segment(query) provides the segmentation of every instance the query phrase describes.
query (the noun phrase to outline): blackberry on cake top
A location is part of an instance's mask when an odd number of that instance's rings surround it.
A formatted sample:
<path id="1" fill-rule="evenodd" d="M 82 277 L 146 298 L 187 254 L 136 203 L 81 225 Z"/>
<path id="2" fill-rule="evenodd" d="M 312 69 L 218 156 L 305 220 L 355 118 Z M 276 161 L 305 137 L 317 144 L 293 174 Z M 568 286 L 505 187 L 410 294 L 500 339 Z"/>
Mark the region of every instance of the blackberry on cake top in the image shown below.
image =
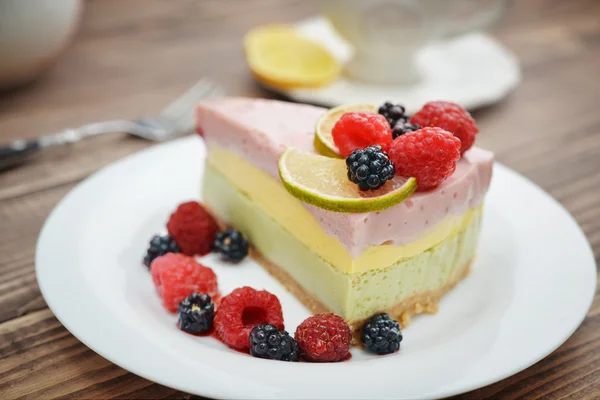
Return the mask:
<path id="1" fill-rule="evenodd" d="M 357 184 L 362 191 L 379 189 L 384 183 L 394 177 L 395 169 L 394 164 L 378 144 L 361 149 L 356 149 L 347 157 L 346 162 L 348 169 L 348 179 Z"/>
<path id="2" fill-rule="evenodd" d="M 394 139 L 404 134 L 409 132 L 414 131 L 421 129 L 421 126 L 417 124 L 413 124 L 407 121 L 403 120 L 400 120 L 402 121 L 398 121 L 393 127 L 392 130 L 392 134 Z"/>
<path id="3" fill-rule="evenodd" d="M 405 123 L 408 119 L 406 112 L 405 107 L 399 104 L 395 104 L 389 101 L 388 101 L 379 107 L 378 112 L 381 115 L 385 117 L 389 124 L 392 128 L 399 122 L 404 121 Z"/>

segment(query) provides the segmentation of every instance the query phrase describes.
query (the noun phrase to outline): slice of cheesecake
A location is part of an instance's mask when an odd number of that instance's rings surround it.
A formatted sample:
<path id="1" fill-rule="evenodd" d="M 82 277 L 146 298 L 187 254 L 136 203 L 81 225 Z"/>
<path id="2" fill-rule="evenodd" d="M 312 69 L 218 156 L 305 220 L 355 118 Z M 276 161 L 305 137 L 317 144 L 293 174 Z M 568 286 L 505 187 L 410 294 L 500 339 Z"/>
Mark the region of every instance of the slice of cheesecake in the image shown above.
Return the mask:
<path id="1" fill-rule="evenodd" d="M 278 176 L 278 160 L 286 147 L 291 146 L 313 152 L 314 127 L 318 119 L 327 110 L 318 107 L 261 99 L 227 98 L 203 103 L 197 108 L 198 130 L 204 137 L 209 151 L 203 183 L 203 200 L 216 217 L 242 231 L 253 245 L 257 259 L 313 312 L 332 312 L 341 316 L 356 330 L 376 312 L 387 312 L 406 326 L 413 314 L 424 312 L 435 313 L 440 298 L 467 274 L 477 247 L 482 215 L 482 204 L 489 185 L 492 171 L 493 154 L 478 148 L 472 148 L 464 154 L 452 176 L 434 190 L 414 194 L 401 203 L 381 211 L 366 213 L 342 213 L 329 211 L 301 202 L 286 191 Z"/>

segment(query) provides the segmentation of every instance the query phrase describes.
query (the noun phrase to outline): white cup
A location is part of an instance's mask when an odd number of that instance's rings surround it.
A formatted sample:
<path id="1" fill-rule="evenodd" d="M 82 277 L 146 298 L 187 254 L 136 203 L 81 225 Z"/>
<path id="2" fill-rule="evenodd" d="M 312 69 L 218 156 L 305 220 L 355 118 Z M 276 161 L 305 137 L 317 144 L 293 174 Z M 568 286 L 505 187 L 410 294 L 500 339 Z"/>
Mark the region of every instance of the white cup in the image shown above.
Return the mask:
<path id="1" fill-rule="evenodd" d="M 354 47 L 354 55 L 346 66 L 346 74 L 354 79 L 383 84 L 413 84 L 419 81 L 420 76 L 415 64 L 415 55 L 418 50 L 432 42 L 486 27 L 497 20 L 503 13 L 507 4 L 507 0 L 322 0 L 320 4 L 323 13 L 338 33 Z"/>
<path id="2" fill-rule="evenodd" d="M 52 65 L 61 53 L 67 46 L 77 29 L 82 8 L 82 0 L 0 0 L 0 89 L 6 89 L 18 86 L 30 81 Z"/>

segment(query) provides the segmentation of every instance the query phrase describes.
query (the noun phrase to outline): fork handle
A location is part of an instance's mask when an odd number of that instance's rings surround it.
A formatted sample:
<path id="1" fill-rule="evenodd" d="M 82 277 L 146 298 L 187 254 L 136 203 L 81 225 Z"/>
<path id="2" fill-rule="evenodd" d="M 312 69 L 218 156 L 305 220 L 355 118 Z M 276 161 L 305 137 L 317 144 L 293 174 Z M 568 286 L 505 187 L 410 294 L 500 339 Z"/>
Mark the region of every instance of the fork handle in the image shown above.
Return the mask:
<path id="1" fill-rule="evenodd" d="M 28 140 L 17 140 L 5 146 L 0 146 L 0 170 L 15 166 L 27 160 L 36 153 L 43 149 L 73 143 L 90 136 L 94 136 L 106 133 L 123 132 L 130 132 L 133 127 L 132 121 L 118 120 L 87 124 L 75 129 L 66 129 L 57 133 L 48 135 L 41 136 L 36 139 Z"/>
<path id="2" fill-rule="evenodd" d="M 68 129 L 54 134 L 41 136 L 35 139 L 25 140 L 17 140 L 4 146 L 0 146 L 0 170 L 12 167 L 18 165 L 31 158 L 34 154 L 39 153 L 42 149 L 75 142 L 79 140 L 83 137 L 77 130 Z"/>
<path id="3" fill-rule="evenodd" d="M 7 168 L 19 164 L 27 159 L 42 148 L 39 139 L 33 140 L 18 140 L 11 143 L 6 146 L 0 147 L 0 169 Z"/>

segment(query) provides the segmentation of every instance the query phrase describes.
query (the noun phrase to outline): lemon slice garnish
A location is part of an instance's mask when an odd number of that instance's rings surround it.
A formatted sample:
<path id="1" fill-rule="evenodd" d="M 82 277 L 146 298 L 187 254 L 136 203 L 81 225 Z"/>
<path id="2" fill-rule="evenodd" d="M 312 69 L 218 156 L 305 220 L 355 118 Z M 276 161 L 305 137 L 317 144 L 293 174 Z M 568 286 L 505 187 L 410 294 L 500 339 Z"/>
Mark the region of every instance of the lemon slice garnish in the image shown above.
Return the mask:
<path id="1" fill-rule="evenodd" d="M 258 80 L 276 88 L 287 89 L 306 87 L 318 87 L 328 85 L 340 75 L 341 66 L 332 54 L 317 42 L 301 35 L 292 28 L 284 25 L 269 25 L 262 27 L 256 28 L 247 33 L 244 40 L 244 46 L 247 62 L 252 72 Z"/>

